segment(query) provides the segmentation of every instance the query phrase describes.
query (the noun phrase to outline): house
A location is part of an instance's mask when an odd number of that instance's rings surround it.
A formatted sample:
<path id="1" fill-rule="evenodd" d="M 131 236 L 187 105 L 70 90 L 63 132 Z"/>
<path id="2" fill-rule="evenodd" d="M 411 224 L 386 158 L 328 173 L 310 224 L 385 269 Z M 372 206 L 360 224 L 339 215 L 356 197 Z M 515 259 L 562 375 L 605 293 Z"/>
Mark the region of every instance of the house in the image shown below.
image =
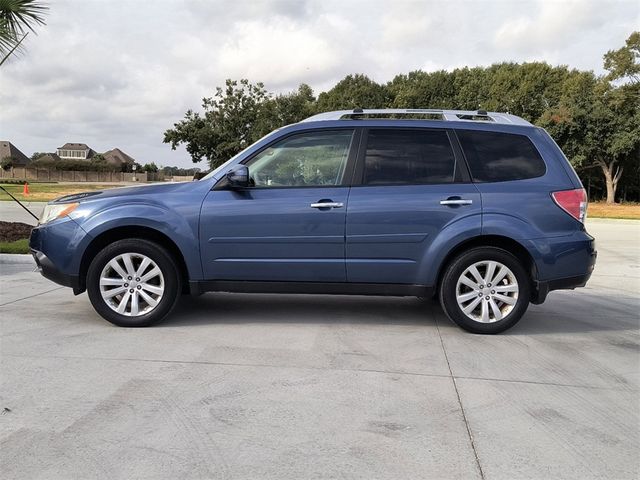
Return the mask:
<path id="1" fill-rule="evenodd" d="M 55 153 L 47 153 L 38 157 L 36 160 L 43 163 L 47 163 L 59 161 L 61 160 L 59 156 Z"/>
<path id="2" fill-rule="evenodd" d="M 92 158 L 96 153 L 96 152 L 84 143 L 65 143 L 62 147 L 58 147 L 56 152 L 60 159 L 67 160 L 87 160 Z"/>
<path id="3" fill-rule="evenodd" d="M 102 155 L 107 162 L 112 165 L 118 165 L 129 164 L 131 165 L 136 162 L 132 157 L 128 155 L 118 148 L 114 148 L 106 152 L 102 154 Z"/>
<path id="4" fill-rule="evenodd" d="M 46 155 L 46 160 L 87 160 L 94 159 L 98 155 L 102 156 L 108 164 L 119 167 L 125 164 L 134 164 L 136 160 L 118 148 L 114 148 L 104 153 L 100 154 L 84 143 L 66 143 L 61 147 L 57 148 L 57 153 L 51 153 Z"/>
<path id="5" fill-rule="evenodd" d="M 6 141 L 0 141 L 0 161 L 11 157 L 13 166 L 24 166 L 28 164 L 31 160 L 11 143 L 12 142 Z"/>

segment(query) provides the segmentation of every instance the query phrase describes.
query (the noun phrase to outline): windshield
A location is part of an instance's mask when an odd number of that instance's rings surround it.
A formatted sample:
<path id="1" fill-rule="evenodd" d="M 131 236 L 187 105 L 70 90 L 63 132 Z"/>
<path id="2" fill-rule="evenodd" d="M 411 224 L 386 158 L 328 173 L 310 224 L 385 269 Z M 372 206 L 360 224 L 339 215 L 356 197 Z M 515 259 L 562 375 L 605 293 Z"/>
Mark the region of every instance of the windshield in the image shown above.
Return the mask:
<path id="1" fill-rule="evenodd" d="M 276 129 L 261 138 L 252 144 L 235 155 L 224 163 L 213 170 L 200 180 L 206 180 L 215 176 L 222 171 L 232 163 L 245 152 L 272 135 L 279 131 L 281 129 Z"/>

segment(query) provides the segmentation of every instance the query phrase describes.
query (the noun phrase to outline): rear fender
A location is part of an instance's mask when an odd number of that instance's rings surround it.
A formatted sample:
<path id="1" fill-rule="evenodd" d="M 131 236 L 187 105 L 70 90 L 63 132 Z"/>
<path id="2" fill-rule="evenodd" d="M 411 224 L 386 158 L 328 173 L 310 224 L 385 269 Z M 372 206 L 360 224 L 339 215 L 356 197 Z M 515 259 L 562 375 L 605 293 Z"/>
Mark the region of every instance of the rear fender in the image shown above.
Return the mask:
<path id="1" fill-rule="evenodd" d="M 418 279 L 417 283 L 429 286 L 436 286 L 438 274 L 443 263 L 447 256 L 456 246 L 477 236 L 481 235 L 481 216 L 478 214 L 461 218 L 461 219 L 446 226 L 431 243 L 421 260 L 418 272 Z"/>

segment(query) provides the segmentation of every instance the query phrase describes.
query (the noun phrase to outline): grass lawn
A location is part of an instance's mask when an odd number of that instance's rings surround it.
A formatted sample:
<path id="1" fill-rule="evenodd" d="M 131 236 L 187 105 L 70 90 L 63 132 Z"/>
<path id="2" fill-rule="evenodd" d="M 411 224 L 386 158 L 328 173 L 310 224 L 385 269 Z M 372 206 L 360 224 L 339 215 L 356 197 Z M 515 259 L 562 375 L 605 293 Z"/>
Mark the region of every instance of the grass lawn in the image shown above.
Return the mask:
<path id="1" fill-rule="evenodd" d="M 127 186 L 127 184 L 110 184 L 106 185 L 102 184 L 83 184 L 77 183 L 73 184 L 57 183 L 30 183 L 29 188 L 30 194 L 27 196 L 23 195 L 23 184 L 3 184 L 0 180 L 0 185 L 21 201 L 29 202 L 30 201 L 49 201 L 65 195 L 84 192 L 88 191 L 108 189 L 123 186 Z M 0 190 L 0 201 L 13 201 L 6 193 Z"/>
<path id="2" fill-rule="evenodd" d="M 17 254 L 26 254 L 30 253 L 28 244 L 29 240 L 27 239 L 21 239 L 16 241 L 10 242 L 0 242 L 0 253 Z"/>
<path id="3" fill-rule="evenodd" d="M 594 202 L 588 204 L 588 209 L 587 216 L 593 218 L 607 218 L 630 219 L 640 219 L 640 204 L 636 203 L 616 204 L 608 204 L 604 202 Z"/>

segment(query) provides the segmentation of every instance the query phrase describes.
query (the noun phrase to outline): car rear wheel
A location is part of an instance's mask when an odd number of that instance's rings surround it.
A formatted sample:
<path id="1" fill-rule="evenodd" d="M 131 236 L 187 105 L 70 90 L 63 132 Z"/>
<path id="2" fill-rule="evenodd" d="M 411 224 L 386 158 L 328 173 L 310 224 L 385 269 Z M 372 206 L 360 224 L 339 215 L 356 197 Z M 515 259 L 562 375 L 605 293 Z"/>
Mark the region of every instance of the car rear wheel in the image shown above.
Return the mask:
<path id="1" fill-rule="evenodd" d="M 87 289 L 90 300 L 94 308 L 103 318 L 116 325 L 126 327 L 139 327 L 148 326 L 161 320 L 174 308 L 181 290 L 181 278 L 179 270 L 170 254 L 161 246 L 149 241 L 140 239 L 125 239 L 117 241 L 101 250 L 90 264 L 87 275 Z"/>
<path id="2" fill-rule="evenodd" d="M 530 281 L 526 271 L 521 262 L 513 255 L 505 250 L 493 247 L 478 247 L 465 252 L 453 260 L 446 269 L 441 281 L 439 293 L 441 305 L 447 316 L 459 326 L 472 333 L 495 334 L 510 328 L 518 322 L 526 311 L 530 300 Z"/>

